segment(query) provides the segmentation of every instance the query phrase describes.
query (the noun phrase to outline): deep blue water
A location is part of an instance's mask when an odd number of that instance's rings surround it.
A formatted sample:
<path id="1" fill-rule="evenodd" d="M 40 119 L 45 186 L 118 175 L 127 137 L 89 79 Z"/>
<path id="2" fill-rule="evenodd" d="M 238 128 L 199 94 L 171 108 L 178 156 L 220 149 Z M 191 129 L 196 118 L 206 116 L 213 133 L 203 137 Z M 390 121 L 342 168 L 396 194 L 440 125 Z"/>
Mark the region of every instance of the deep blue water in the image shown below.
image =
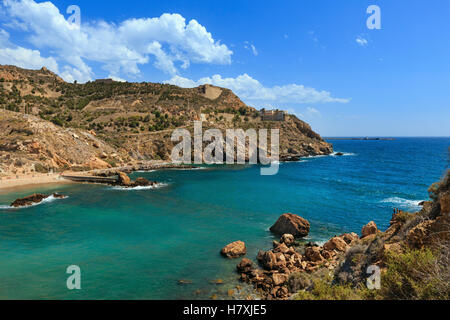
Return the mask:
<path id="1" fill-rule="evenodd" d="M 0 251 L 0 299 L 86 299 L 155 299 L 208 298 L 214 294 L 225 296 L 228 289 L 236 286 L 238 276 L 234 271 L 239 260 L 228 261 L 218 254 L 224 245 L 236 240 L 246 241 L 248 249 L 248 258 L 255 259 L 258 249 L 269 249 L 274 238 L 267 230 L 283 212 L 291 212 L 302 216 L 310 221 L 312 228 L 307 241 L 322 242 L 334 235 L 346 232 L 360 232 L 362 226 L 373 219 L 381 229 L 387 228 L 394 207 L 415 211 L 419 201 L 427 199 L 427 187 L 442 176 L 447 166 L 450 138 L 402 138 L 394 141 L 332 141 L 336 151 L 346 152 L 344 157 L 333 156 L 310 158 L 301 162 L 281 164 L 279 173 L 275 176 L 261 176 L 259 166 L 230 166 L 202 170 L 164 171 L 133 174 L 166 183 L 162 188 L 147 190 L 124 190 L 98 185 L 70 185 L 47 187 L 37 187 L 24 191 L 0 194 Z M 35 192 L 51 192 L 55 191 L 68 195 L 68 199 L 51 201 L 29 208 L 14 210 L 5 207 L 15 199 Z M 79 265 L 82 273 L 82 291 L 69 291 L 66 287 L 66 268 L 70 265 Z M 210 281 L 220 278 L 226 281 L 224 285 L 211 285 Z M 192 280 L 192 285 L 178 285 L 178 279 Z"/>

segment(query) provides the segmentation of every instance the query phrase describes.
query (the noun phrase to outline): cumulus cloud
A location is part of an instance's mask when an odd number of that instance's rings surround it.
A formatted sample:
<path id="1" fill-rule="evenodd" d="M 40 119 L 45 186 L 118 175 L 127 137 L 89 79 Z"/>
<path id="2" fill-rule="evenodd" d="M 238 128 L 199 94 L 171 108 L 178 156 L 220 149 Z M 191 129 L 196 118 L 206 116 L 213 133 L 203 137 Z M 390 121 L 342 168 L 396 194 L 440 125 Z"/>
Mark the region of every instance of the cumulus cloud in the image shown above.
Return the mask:
<path id="1" fill-rule="evenodd" d="M 187 88 L 198 86 L 204 84 L 210 84 L 231 89 L 235 93 L 241 98 L 250 103 L 259 103 L 267 105 L 282 103 L 296 103 L 300 104 L 307 103 L 328 103 L 332 102 L 341 103 L 347 103 L 350 99 L 336 98 L 332 97 L 329 91 L 319 91 L 315 89 L 296 84 L 289 84 L 280 86 L 268 87 L 263 86 L 259 81 L 246 74 L 242 74 L 235 78 L 224 78 L 219 74 L 208 77 L 202 78 L 196 81 L 178 76 L 175 76 L 164 82 Z"/>
<path id="2" fill-rule="evenodd" d="M 21 47 L 15 48 L 4 48 L 0 49 L 0 64 L 9 65 L 13 65 L 24 68 L 31 69 L 39 69 L 44 66 L 55 73 L 59 73 L 58 69 L 58 65 L 55 59 L 51 57 L 47 58 L 41 56 L 40 52 L 37 50 L 32 50 Z"/>
<path id="3" fill-rule="evenodd" d="M 33 0 L 4 0 L 0 4 L 0 8 L 9 20 L 4 24 L 8 27 L 27 31 L 28 36 L 26 40 L 40 50 L 49 50 L 54 55 L 55 59 L 64 63 L 62 75 L 68 82 L 74 79 L 83 82 L 91 79 L 94 75 L 87 61 L 97 62 L 115 78 L 125 74 L 134 76 L 140 73 L 139 65 L 151 63 L 157 68 L 171 75 L 178 74 L 178 63 L 183 68 L 187 68 L 191 63 L 230 64 L 232 52 L 226 45 L 214 40 L 211 34 L 200 24 L 195 20 L 186 21 L 180 14 L 164 14 L 159 17 L 152 18 L 129 19 L 117 24 L 99 21 L 78 25 L 68 22 L 56 6 L 49 2 L 37 3 Z"/>
<path id="4" fill-rule="evenodd" d="M 41 53 L 37 50 L 32 50 L 28 49 L 18 46 L 16 46 L 9 41 L 9 33 L 2 29 L 0 29 L 0 64 L 9 65 L 13 65 L 18 66 L 23 68 L 34 69 L 39 69 L 44 66 L 55 73 L 59 72 L 58 68 L 58 64 L 55 59 L 51 57 L 47 58 L 41 56 Z"/>
<path id="5" fill-rule="evenodd" d="M 358 36 L 355 41 L 356 41 L 357 44 L 361 46 L 365 46 L 368 45 L 368 40 L 360 36 Z"/>

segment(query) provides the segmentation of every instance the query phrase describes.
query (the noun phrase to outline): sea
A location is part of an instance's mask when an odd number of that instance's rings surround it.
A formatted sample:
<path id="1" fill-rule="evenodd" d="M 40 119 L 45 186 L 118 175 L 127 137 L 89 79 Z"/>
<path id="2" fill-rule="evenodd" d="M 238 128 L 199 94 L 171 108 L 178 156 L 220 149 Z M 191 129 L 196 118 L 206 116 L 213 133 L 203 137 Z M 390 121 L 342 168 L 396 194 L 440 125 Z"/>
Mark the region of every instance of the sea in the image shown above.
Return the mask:
<path id="1" fill-rule="evenodd" d="M 262 176 L 259 165 L 201 166 L 194 170 L 169 170 L 132 173 L 133 178 L 142 177 L 159 182 L 158 187 L 127 189 L 103 185 L 77 184 L 37 186 L 0 193 L 0 299 L 223 299 L 244 298 L 254 294 L 250 287 L 239 282 L 235 266 L 241 259 L 229 260 L 220 255 L 221 248 L 231 242 L 239 240 L 246 242 L 248 258 L 256 261 L 257 251 L 271 249 L 273 240 L 279 239 L 268 230 L 281 214 L 290 212 L 302 216 L 311 223 L 310 235 L 301 241 L 321 244 L 334 235 L 350 232 L 360 233 L 362 226 L 373 220 L 381 230 L 387 229 L 394 208 L 410 211 L 420 210 L 419 202 L 428 199 L 427 188 L 442 177 L 448 167 L 450 138 L 397 138 L 393 140 L 330 140 L 336 152 L 342 152 L 343 156 L 335 155 L 305 158 L 298 162 L 280 163 L 278 175 Z M 66 199 L 48 199 L 40 204 L 20 209 L 12 209 L 8 205 L 16 199 L 36 192 L 49 194 L 55 192 L 67 195 Z M 69 266 L 79 266 L 81 289 L 70 290 L 66 283 L 73 274 L 67 272 Z"/>

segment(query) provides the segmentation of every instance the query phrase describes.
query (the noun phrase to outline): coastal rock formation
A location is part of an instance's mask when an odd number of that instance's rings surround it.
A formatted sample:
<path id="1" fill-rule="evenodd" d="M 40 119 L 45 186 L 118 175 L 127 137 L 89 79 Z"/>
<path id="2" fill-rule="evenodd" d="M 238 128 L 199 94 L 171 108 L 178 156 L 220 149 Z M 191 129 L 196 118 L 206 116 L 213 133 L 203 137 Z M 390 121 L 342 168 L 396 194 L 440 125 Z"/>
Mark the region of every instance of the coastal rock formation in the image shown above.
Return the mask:
<path id="1" fill-rule="evenodd" d="M 314 245 L 310 245 L 306 247 L 303 254 L 295 247 L 293 242 L 284 240 L 291 238 L 284 234 L 280 242 L 274 241 L 272 250 L 266 251 L 258 251 L 257 259 L 262 269 L 255 267 L 249 259 L 243 259 L 237 266 L 237 270 L 240 275 L 242 281 L 250 283 L 254 285 L 266 299 L 286 299 L 292 292 L 289 288 L 289 280 L 291 276 L 297 273 L 311 273 L 323 268 L 335 268 L 338 264 L 339 258 L 342 258 L 346 250 L 349 246 L 344 239 L 352 239 L 352 244 L 355 239 L 353 234 L 345 234 L 338 237 L 334 237 L 327 246 L 327 248 Z"/>
<path id="2" fill-rule="evenodd" d="M 143 186 L 142 187 L 152 186 L 156 183 L 151 181 L 150 181 L 145 178 L 141 177 L 138 177 L 132 184 L 133 187 Z"/>
<path id="3" fill-rule="evenodd" d="M 15 200 L 10 206 L 16 208 L 29 206 L 35 204 L 37 204 L 50 197 L 51 195 L 38 194 L 34 194 L 29 196 Z M 57 199 L 62 199 L 66 198 L 66 196 L 55 193 L 52 196 Z"/>
<path id="4" fill-rule="evenodd" d="M 10 206 L 15 208 L 20 207 L 28 206 L 39 203 L 48 197 L 48 195 L 38 194 L 34 194 L 29 196 L 15 200 Z"/>
<path id="5" fill-rule="evenodd" d="M 334 237 L 325 243 L 323 247 L 324 249 L 329 251 L 336 250 L 341 252 L 345 252 L 348 248 L 348 245 L 346 241 L 341 237 Z"/>
<path id="6" fill-rule="evenodd" d="M 361 238 L 364 238 L 369 236 L 372 235 L 376 234 L 378 231 L 377 224 L 376 226 L 375 222 L 372 221 L 370 222 L 362 228 L 361 234 Z"/>
<path id="7" fill-rule="evenodd" d="M 279 241 L 273 241 L 273 249 L 266 251 L 259 251 L 256 258 L 261 268 L 255 265 L 248 259 L 243 259 L 236 268 L 242 281 L 252 284 L 263 298 L 281 300 L 295 297 L 311 299 L 334 299 L 338 298 L 365 299 L 367 292 L 363 290 L 370 275 L 367 271 L 369 266 L 380 266 L 382 271 L 382 276 L 388 272 L 389 276 L 382 279 L 384 283 L 381 290 L 371 292 L 370 298 L 383 299 L 427 299 L 431 296 L 440 299 L 449 300 L 450 268 L 449 258 L 450 242 L 450 219 L 449 215 L 450 201 L 450 170 L 441 181 L 429 188 L 430 196 L 433 200 L 425 202 L 420 212 L 412 213 L 396 210 L 391 219 L 389 228 L 384 232 L 380 232 L 373 221 L 363 227 L 361 239 L 355 232 L 333 237 L 322 246 L 309 243 L 304 246 L 296 246 L 290 235 L 284 234 Z M 317 282 L 321 288 L 316 291 Z M 339 291 L 343 296 L 334 295 Z M 392 269 L 386 270 L 393 264 Z M 334 291 L 335 285 L 339 288 Z"/>
<path id="8" fill-rule="evenodd" d="M 226 257 L 232 259 L 237 258 L 241 256 L 246 254 L 246 247 L 244 242 L 240 241 L 236 241 L 236 242 L 231 243 L 226 246 L 221 250 L 221 254 Z"/>
<path id="9" fill-rule="evenodd" d="M 289 234 L 293 235 L 295 238 L 299 238 L 306 237 L 309 233 L 310 227 L 310 223 L 305 219 L 297 215 L 290 213 L 286 213 L 281 215 L 277 221 L 270 229 L 270 231 L 278 235 Z"/>
<path id="10" fill-rule="evenodd" d="M 293 235 L 291 234 L 285 234 L 281 237 L 280 242 L 286 244 L 284 245 L 290 246 L 294 244 L 295 243 L 295 239 Z"/>
<path id="11" fill-rule="evenodd" d="M 117 172 L 118 179 L 118 183 L 119 185 L 127 187 L 132 185 L 131 180 L 127 174 L 123 172 L 119 171 L 120 172 Z"/>

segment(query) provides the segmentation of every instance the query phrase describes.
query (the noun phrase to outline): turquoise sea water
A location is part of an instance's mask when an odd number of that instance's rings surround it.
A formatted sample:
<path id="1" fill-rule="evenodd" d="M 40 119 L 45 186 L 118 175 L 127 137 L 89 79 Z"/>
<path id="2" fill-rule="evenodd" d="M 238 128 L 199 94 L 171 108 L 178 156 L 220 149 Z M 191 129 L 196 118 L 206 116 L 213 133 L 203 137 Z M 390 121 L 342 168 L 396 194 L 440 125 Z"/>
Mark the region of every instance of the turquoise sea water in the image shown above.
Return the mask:
<path id="1" fill-rule="evenodd" d="M 248 248 L 248 258 L 255 259 L 258 249 L 269 249 L 274 238 L 267 230 L 282 213 L 289 212 L 299 214 L 310 221 L 312 228 L 307 241 L 322 242 L 334 235 L 346 232 L 360 232 L 362 226 L 373 219 L 381 229 L 387 228 L 394 207 L 415 211 L 419 201 L 427 199 L 427 187 L 441 177 L 447 166 L 450 138 L 404 138 L 393 141 L 332 141 L 336 151 L 346 152 L 344 157 L 330 156 L 305 159 L 301 162 L 281 164 L 279 174 L 275 176 L 260 176 L 259 166 L 233 166 L 194 170 L 177 171 L 173 170 L 133 174 L 165 183 L 159 189 L 125 190 L 99 185 L 70 185 L 34 188 L 24 191 L 0 194 L 0 299 L 187 299 L 208 298 L 212 295 L 226 296 L 227 290 L 237 285 L 238 276 L 234 271 L 239 260 L 225 260 L 218 253 L 223 246 L 235 240 L 245 241 Z M 49 201 L 33 207 L 12 210 L 6 206 L 15 199 L 35 192 L 58 192 L 68 195 L 69 199 Z M 82 290 L 70 292 L 66 287 L 66 267 L 77 264 L 81 268 Z M 225 285 L 215 285 L 210 282 L 219 278 L 225 281 Z M 191 280 L 192 284 L 180 285 L 176 282 L 181 279 Z"/>

